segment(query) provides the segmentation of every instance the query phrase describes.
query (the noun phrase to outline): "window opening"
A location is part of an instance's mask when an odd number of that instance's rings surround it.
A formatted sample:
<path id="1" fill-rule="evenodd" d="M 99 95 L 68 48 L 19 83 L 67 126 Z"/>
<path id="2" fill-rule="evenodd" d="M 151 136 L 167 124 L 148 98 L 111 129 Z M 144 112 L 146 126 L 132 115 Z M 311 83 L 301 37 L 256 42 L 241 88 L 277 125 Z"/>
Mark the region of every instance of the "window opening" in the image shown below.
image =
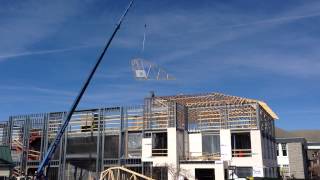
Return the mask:
<path id="1" fill-rule="evenodd" d="M 283 143 L 281 144 L 282 148 L 282 154 L 283 156 L 287 156 L 287 144 Z"/>
<path id="2" fill-rule="evenodd" d="M 232 153 L 233 157 L 249 157 L 252 155 L 251 152 L 251 142 L 250 133 L 248 132 L 244 133 L 233 133 L 231 134 L 232 142 Z"/>
<path id="3" fill-rule="evenodd" d="M 152 133 L 152 156 L 167 156 L 167 132 L 158 132 L 156 133 Z"/>
<path id="4" fill-rule="evenodd" d="M 218 156 L 220 156 L 220 135 L 211 135 L 213 134 L 206 135 L 206 134 L 202 136 L 202 149 L 203 155 Z"/>

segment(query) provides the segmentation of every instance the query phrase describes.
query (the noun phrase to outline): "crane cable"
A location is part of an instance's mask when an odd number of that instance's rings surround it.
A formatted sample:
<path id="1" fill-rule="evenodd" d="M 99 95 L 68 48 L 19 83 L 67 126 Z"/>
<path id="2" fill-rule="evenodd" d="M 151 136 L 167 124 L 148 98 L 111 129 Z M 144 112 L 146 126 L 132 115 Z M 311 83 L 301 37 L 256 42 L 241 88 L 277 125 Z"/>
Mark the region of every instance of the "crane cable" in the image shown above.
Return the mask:
<path id="1" fill-rule="evenodd" d="M 144 28 L 144 33 L 142 45 L 142 49 L 141 53 L 143 54 L 145 48 L 146 34 L 146 30 L 147 26 L 145 23 Z"/>

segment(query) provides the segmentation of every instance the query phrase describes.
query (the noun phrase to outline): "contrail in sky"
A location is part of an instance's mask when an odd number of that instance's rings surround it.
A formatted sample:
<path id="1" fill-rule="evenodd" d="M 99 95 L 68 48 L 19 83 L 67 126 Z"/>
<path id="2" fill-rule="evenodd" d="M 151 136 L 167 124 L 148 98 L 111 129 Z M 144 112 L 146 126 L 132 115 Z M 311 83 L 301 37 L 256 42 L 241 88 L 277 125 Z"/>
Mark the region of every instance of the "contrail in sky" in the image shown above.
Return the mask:
<path id="1" fill-rule="evenodd" d="M 291 16 L 275 18 L 273 19 L 269 19 L 257 21 L 247 23 L 239 24 L 228 26 L 229 27 L 239 27 L 251 25 L 256 25 L 263 24 L 276 23 L 285 21 L 289 21 L 301 19 L 313 17 L 320 16 L 320 13 L 313 13 L 315 14 L 301 15 Z"/>
<path id="2" fill-rule="evenodd" d="M 93 47 L 95 46 L 91 45 L 84 45 L 82 46 L 77 46 L 68 48 L 60 49 L 41 50 L 39 51 L 29 51 L 17 53 L 10 54 L 0 55 L 0 61 L 3 60 L 10 58 L 13 58 L 23 56 L 38 55 L 47 54 L 58 53 L 71 51 L 84 48 Z"/>

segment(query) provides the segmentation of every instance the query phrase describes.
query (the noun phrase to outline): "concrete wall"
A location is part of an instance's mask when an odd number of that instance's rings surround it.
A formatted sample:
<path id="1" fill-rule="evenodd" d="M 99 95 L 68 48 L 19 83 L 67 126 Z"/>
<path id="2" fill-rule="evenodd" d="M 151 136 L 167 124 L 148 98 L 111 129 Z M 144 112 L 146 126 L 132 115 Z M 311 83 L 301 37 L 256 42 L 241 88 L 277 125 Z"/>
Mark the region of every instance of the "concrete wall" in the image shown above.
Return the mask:
<path id="1" fill-rule="evenodd" d="M 151 161 L 152 161 L 152 138 L 143 138 L 142 141 L 142 159 L 141 157 L 142 161 L 146 162 Z"/>
<path id="2" fill-rule="evenodd" d="M 221 156 L 221 160 L 226 161 L 230 161 L 232 158 L 231 141 L 231 131 L 228 129 L 221 129 L 220 132 L 220 146 Z"/>
<path id="3" fill-rule="evenodd" d="M 297 142 L 298 143 L 288 143 L 288 152 L 290 168 L 290 172 L 295 178 L 299 178 L 302 179 L 306 178 L 306 161 L 304 156 L 303 147 L 301 143 Z"/>
<path id="4" fill-rule="evenodd" d="M 265 176 L 263 172 L 263 159 L 262 144 L 260 130 L 251 130 L 250 132 L 251 144 L 252 154 L 253 168 L 253 176 L 256 177 L 263 177 Z"/>
<path id="5" fill-rule="evenodd" d="M 202 137 L 201 133 L 196 133 L 192 134 L 189 134 L 189 151 L 191 156 L 201 156 L 202 154 Z"/>
<path id="6" fill-rule="evenodd" d="M 9 177 L 10 173 L 11 172 L 7 169 L 9 168 L 0 168 L 0 177 Z"/>
<path id="7" fill-rule="evenodd" d="M 174 180 L 174 176 L 172 174 L 173 171 L 177 171 L 179 169 L 178 165 L 178 157 L 179 159 L 177 145 L 177 133 L 176 128 L 167 128 L 167 138 L 168 156 L 152 156 L 152 138 L 143 138 L 142 141 L 142 161 L 145 162 L 152 162 L 154 167 L 161 167 L 165 166 L 168 167 L 168 180 Z M 184 142 L 180 142 L 180 148 L 183 143 Z"/>
<path id="8" fill-rule="evenodd" d="M 174 128 L 167 128 L 168 137 L 168 157 L 152 157 L 152 142 L 151 138 L 143 138 L 142 143 L 142 161 L 148 161 L 153 162 L 153 166 L 169 166 L 169 168 L 178 170 L 179 168 L 182 172 L 186 172 L 186 170 L 190 170 L 191 176 L 194 176 L 195 168 L 214 168 L 215 170 L 216 179 L 224 178 L 224 171 L 226 164 L 230 166 L 245 167 L 252 167 L 254 177 L 265 177 L 264 168 L 275 168 L 277 164 L 275 160 L 268 159 L 268 163 L 263 159 L 263 155 L 261 137 L 260 130 L 250 130 L 251 141 L 252 157 L 232 157 L 231 140 L 231 131 L 228 129 L 224 129 L 220 130 L 220 138 L 221 160 L 211 164 L 203 163 L 196 163 L 192 164 L 188 163 L 179 164 L 179 154 L 180 156 L 184 153 L 182 151 L 183 143 L 190 142 L 187 144 L 190 154 L 193 156 L 202 156 L 202 133 L 194 133 L 188 134 L 186 140 L 183 141 L 183 132 L 178 131 Z M 168 179 L 173 179 L 172 175 L 168 171 Z M 275 175 L 269 173 L 269 176 L 273 176 Z"/>

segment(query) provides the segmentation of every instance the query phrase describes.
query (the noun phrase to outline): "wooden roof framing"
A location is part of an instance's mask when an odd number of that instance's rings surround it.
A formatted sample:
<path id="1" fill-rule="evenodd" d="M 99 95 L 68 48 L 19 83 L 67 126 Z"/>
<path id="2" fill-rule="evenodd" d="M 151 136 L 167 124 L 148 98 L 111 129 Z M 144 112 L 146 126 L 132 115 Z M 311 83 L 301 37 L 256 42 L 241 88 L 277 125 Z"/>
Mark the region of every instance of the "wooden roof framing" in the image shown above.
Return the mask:
<path id="1" fill-rule="evenodd" d="M 253 99 L 246 98 L 228 95 L 227 95 L 220 93 L 209 93 L 205 94 L 188 95 L 166 96 L 158 96 L 154 97 L 159 101 L 173 101 L 186 106 L 189 107 L 201 107 L 212 106 L 231 105 L 252 104 L 259 104 L 261 108 L 262 108 L 274 119 L 278 119 L 278 117 L 275 112 L 272 111 L 272 110 L 265 102 Z"/>

